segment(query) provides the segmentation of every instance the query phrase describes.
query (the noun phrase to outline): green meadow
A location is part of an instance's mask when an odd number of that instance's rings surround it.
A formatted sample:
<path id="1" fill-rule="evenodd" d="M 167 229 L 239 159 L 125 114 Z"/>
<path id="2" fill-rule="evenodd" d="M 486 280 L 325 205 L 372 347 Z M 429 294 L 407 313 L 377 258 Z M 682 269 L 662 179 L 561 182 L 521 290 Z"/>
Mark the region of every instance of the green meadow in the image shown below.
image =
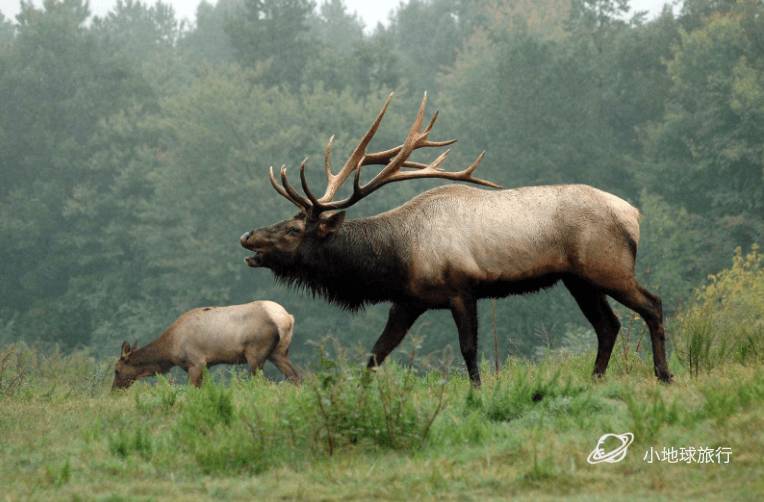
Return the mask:
<path id="1" fill-rule="evenodd" d="M 659 384 L 653 375 L 646 339 L 637 350 L 633 334 L 624 333 L 616 346 L 606 378 L 595 382 L 590 375 L 594 357 L 594 334 L 588 351 L 553 350 L 534 360 L 508 358 L 497 373 L 492 362 L 483 361 L 484 386 L 473 391 L 461 370 L 423 370 L 392 363 L 371 374 L 363 369 L 357 355 L 316 348 L 316 363 L 300 387 L 231 369 L 211 373 L 199 390 L 172 378 L 140 383 L 125 391 L 111 392 L 112 361 L 99 360 L 85 352 L 52 353 L 19 344 L 5 346 L 0 354 L 0 484 L 4 500 L 83 500 L 321 499 L 497 499 L 501 498 L 658 499 L 696 498 L 757 500 L 764 494 L 764 345 L 762 329 L 764 282 L 760 256 L 755 249 L 748 255 L 736 254 L 732 267 L 712 277 L 683 311 L 670 320 L 672 385 Z M 590 464 L 586 460 L 602 434 L 632 432 L 635 438 L 622 462 Z M 645 453 L 670 448 L 726 448 L 729 462 L 700 463 L 697 457 L 689 461 L 645 460 Z"/>

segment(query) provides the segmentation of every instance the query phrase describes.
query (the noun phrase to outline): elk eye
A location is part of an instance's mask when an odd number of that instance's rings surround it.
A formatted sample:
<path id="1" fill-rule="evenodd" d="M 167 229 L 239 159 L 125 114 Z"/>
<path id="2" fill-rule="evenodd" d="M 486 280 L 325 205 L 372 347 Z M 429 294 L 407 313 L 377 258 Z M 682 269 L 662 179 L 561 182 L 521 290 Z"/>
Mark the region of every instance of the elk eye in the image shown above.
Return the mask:
<path id="1" fill-rule="evenodd" d="M 288 229 L 288 234 L 291 235 L 297 235 L 300 233 L 300 229 L 296 227 L 292 227 Z"/>

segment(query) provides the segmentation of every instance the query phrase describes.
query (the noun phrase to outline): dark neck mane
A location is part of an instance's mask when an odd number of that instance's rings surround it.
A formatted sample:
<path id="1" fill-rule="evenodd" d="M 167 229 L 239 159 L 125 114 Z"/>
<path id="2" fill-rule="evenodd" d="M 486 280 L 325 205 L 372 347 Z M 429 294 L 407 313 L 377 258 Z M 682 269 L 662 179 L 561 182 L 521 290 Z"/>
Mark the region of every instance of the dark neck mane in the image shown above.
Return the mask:
<path id="1" fill-rule="evenodd" d="M 335 235 L 324 241 L 305 241 L 301 247 L 296 263 L 281 267 L 271 267 L 277 279 L 297 288 L 307 290 L 347 309 L 358 310 L 369 304 L 396 300 L 402 296 L 408 278 L 407 263 L 409 243 L 400 241 L 400 235 L 406 235 L 383 216 L 346 221 Z"/>
<path id="2" fill-rule="evenodd" d="M 158 371 L 166 371 L 174 365 L 165 350 L 162 336 L 143 347 L 138 349 L 129 356 L 128 363 L 133 366 L 147 367 L 156 366 Z"/>

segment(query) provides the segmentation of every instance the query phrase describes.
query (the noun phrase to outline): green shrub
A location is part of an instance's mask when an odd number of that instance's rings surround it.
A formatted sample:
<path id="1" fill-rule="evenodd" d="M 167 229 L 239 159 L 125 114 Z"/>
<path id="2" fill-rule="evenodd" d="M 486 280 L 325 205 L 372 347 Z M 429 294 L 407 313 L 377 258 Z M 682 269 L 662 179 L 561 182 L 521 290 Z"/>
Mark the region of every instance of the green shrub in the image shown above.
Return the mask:
<path id="1" fill-rule="evenodd" d="M 116 433 L 110 435 L 108 439 L 109 450 L 115 455 L 124 458 L 128 457 L 132 453 L 136 453 L 146 459 L 150 457 L 153 450 L 153 445 L 152 440 L 147 431 L 143 427 L 139 427 L 132 430 L 128 430 L 124 428 L 119 429 Z"/>
<path id="2" fill-rule="evenodd" d="M 679 419 L 679 409 L 676 403 L 667 404 L 657 391 L 651 396 L 649 404 L 643 398 L 636 398 L 631 394 L 625 394 L 624 398 L 632 424 L 630 429 L 634 434 L 638 441 L 650 442 L 654 440 L 660 430 L 663 426 L 676 423 Z"/>
<path id="3" fill-rule="evenodd" d="M 230 425 L 234 417 L 234 410 L 232 389 L 214 382 L 206 371 L 202 387 L 187 393 L 187 398 L 178 421 L 178 427 L 182 432 L 195 431 L 206 431 L 212 429 L 218 424 Z"/>
<path id="4" fill-rule="evenodd" d="M 564 384 L 560 384 L 560 371 L 556 371 L 551 377 L 545 378 L 539 369 L 531 369 L 531 365 L 521 365 L 519 369 L 506 374 L 499 375 L 490 392 L 486 393 L 482 408 L 487 418 L 493 421 L 510 421 L 518 418 L 535 407 L 540 406 L 546 409 L 550 406 L 554 407 L 565 407 L 570 410 L 571 401 L 557 400 L 553 398 L 577 396 L 583 389 L 572 384 L 571 378 L 567 378 Z M 575 404 L 575 409 L 580 409 L 581 405 L 587 406 L 587 400 L 578 400 Z"/>
<path id="5" fill-rule="evenodd" d="M 51 465 L 46 466 L 46 473 L 48 482 L 54 486 L 59 487 L 68 483 L 71 479 L 71 466 L 69 461 L 67 458 L 61 466 Z"/>
<path id="6" fill-rule="evenodd" d="M 136 392 L 134 395 L 136 407 L 139 411 L 146 413 L 159 412 L 173 408 L 181 394 L 180 387 L 174 386 L 161 374 L 156 380 L 156 384 L 152 386 L 146 386 L 144 392 Z"/>
<path id="7" fill-rule="evenodd" d="M 704 400 L 703 405 L 694 411 L 692 418 L 697 420 L 712 419 L 720 423 L 739 413 L 744 409 L 754 405 L 759 406 L 764 399 L 764 373 L 759 372 L 750 380 L 743 382 L 728 382 L 711 384 L 702 386 L 701 390 Z"/>
<path id="8" fill-rule="evenodd" d="M 336 448 L 351 444 L 367 442 L 379 447 L 395 449 L 417 448 L 427 437 L 431 425 L 438 413 L 442 410 L 446 383 L 441 383 L 436 401 L 426 406 L 414 399 L 418 379 L 412 370 L 400 368 L 391 363 L 373 374 L 365 369 L 341 367 L 325 359 L 321 372 L 306 382 L 311 398 L 307 412 L 317 419 L 319 425 L 316 435 L 331 455 Z"/>
<path id="9" fill-rule="evenodd" d="M 673 343 L 679 360 L 694 377 L 702 371 L 709 372 L 724 362 L 736 362 L 742 364 L 764 362 L 764 271 L 758 246 L 754 245 L 745 257 L 739 247 L 735 252 L 732 267 L 709 277 L 709 283 L 695 292 L 694 301 L 678 316 L 673 328 Z"/>

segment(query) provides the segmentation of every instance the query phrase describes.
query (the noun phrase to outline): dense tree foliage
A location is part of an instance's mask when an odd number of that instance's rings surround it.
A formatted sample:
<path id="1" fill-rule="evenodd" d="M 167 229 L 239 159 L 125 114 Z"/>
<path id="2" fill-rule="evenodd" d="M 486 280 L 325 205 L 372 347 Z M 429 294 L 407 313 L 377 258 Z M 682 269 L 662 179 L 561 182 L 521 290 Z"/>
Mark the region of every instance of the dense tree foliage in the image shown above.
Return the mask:
<path id="1" fill-rule="evenodd" d="M 585 182 L 613 192 L 638 205 L 644 214 L 638 276 L 662 297 L 670 315 L 706 275 L 722 268 L 733 248 L 760 241 L 764 227 L 764 4 L 757 0 L 687 0 L 676 13 L 668 9 L 654 19 L 631 13 L 626 0 L 554 0 L 532 1 L 411 0 L 398 6 L 388 25 L 369 30 L 338 0 L 226 0 L 199 4 L 195 25 L 180 24 L 168 4 L 123 0 L 105 17 L 92 17 L 84 0 L 47 0 L 39 7 L 25 2 L 16 20 L 0 19 L 0 337 L 72 347 L 87 345 L 102 353 L 115 353 L 122 338 L 148 340 L 182 311 L 195 306 L 271 298 L 282 303 L 297 316 L 295 358 L 311 358 L 308 343 L 327 335 L 368 347 L 384 325 L 385 305 L 354 315 L 273 282 L 268 271 L 247 269 L 237 238 L 243 231 L 290 216 L 293 208 L 270 188 L 265 171 L 270 164 L 296 165 L 307 154 L 313 184 L 321 184 L 320 153 L 329 135 L 337 134 L 336 155 L 347 154 L 389 91 L 399 94 L 374 144 L 386 148 L 404 136 L 417 98 L 427 89 L 443 115 L 436 131 L 459 139 L 447 164 L 459 168 L 486 149 L 482 175 L 508 186 L 538 183 Z M 585 320 L 565 291 L 557 290 L 497 302 L 497 327 L 503 352 L 531 354 L 539 344 L 554 344 Z M 448 313 L 427 314 L 414 328 L 426 352 L 452 346 L 457 338 Z M 355 215 L 371 214 L 394 206 L 436 183 L 418 182 L 387 187 L 351 211 Z M 483 345 L 491 327 L 491 308 L 481 309 Z"/>

